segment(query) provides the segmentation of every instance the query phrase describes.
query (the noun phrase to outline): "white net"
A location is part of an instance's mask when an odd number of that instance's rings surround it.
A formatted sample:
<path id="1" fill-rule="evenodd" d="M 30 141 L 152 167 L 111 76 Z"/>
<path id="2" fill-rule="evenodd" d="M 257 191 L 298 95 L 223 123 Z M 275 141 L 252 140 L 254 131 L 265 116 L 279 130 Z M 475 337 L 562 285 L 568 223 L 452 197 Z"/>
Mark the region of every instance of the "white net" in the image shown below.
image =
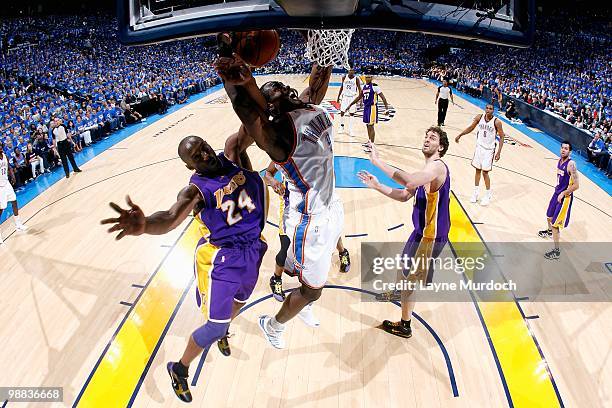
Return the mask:
<path id="1" fill-rule="evenodd" d="M 348 29 L 344 30 L 309 30 L 306 51 L 306 57 L 311 61 L 315 61 L 320 65 L 325 67 L 330 66 L 341 67 L 346 69 L 350 69 L 350 65 L 348 59 L 348 52 L 352 35 L 354 31 L 353 29 Z"/>

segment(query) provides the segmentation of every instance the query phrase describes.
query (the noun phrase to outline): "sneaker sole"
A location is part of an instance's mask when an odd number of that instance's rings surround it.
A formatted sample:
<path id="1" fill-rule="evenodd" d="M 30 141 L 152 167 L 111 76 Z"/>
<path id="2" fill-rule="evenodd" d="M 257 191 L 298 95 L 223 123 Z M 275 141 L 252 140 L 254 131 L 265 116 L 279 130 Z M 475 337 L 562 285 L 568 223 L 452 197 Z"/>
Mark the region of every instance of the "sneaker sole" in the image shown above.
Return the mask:
<path id="1" fill-rule="evenodd" d="M 269 344 L 276 349 L 284 349 L 284 345 L 282 346 L 277 346 L 273 344 L 270 340 L 266 330 L 265 329 L 262 325 L 262 320 L 264 320 L 260 317 L 258 322 L 258 326 L 263 334 L 265 338 L 268 343 Z"/>
<path id="2" fill-rule="evenodd" d="M 284 302 L 285 298 L 286 297 L 277 294 L 273 294 L 273 298 L 279 302 Z"/>

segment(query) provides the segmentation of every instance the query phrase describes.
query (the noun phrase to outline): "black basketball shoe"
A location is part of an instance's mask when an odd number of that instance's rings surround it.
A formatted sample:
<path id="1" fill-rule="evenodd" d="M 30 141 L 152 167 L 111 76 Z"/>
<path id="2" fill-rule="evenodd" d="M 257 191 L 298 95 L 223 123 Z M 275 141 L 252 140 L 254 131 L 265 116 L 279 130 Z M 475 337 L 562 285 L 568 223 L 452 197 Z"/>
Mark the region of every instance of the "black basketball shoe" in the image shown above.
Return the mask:
<path id="1" fill-rule="evenodd" d="M 388 320 L 384 320 L 381 326 L 383 330 L 391 334 L 404 338 L 410 338 L 412 335 L 412 333 L 410 325 L 410 321 L 406 322 L 402 321 L 396 322 L 392 322 Z"/>
<path id="2" fill-rule="evenodd" d="M 552 236 L 552 230 L 550 229 L 546 229 L 548 230 L 542 230 L 538 232 L 538 236 L 542 238 L 551 238 Z"/>
<path id="3" fill-rule="evenodd" d="M 282 287 L 282 278 L 275 275 L 271 275 L 273 276 L 270 279 L 270 286 L 273 296 L 277 301 L 282 302 L 285 300 L 285 294 Z"/>
<path id="4" fill-rule="evenodd" d="M 340 272 L 344 273 L 348 273 L 350 270 L 351 263 L 350 259 L 350 255 L 347 249 L 346 248 L 341 252 L 339 253 L 340 267 Z"/>
<path id="5" fill-rule="evenodd" d="M 231 349 L 229 343 L 229 337 L 232 337 L 231 336 L 228 331 L 225 336 L 218 340 L 217 343 L 220 353 L 225 356 L 230 356 L 231 354 Z"/>
<path id="6" fill-rule="evenodd" d="M 560 250 L 557 248 L 554 249 L 544 254 L 544 256 L 546 259 L 553 260 L 558 260 L 560 257 Z"/>
<path id="7" fill-rule="evenodd" d="M 171 362 L 167 362 L 167 370 L 172 382 L 172 387 L 174 391 L 176 396 L 182 401 L 187 403 L 192 401 L 192 396 L 188 386 L 188 376 L 180 376 L 175 372 L 174 365 L 177 363 Z"/>

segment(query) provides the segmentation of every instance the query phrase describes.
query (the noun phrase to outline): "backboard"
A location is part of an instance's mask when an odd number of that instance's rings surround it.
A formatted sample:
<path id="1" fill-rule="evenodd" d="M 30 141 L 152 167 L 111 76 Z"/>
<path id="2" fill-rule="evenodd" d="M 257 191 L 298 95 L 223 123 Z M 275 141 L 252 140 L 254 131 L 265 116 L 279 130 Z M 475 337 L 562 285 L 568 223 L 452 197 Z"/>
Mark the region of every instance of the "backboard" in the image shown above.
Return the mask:
<path id="1" fill-rule="evenodd" d="M 284 27 L 294 29 L 363 28 L 428 33 L 512 46 L 524 47 L 530 45 L 534 29 L 534 0 L 447 0 L 425 1 L 403 0 L 118 0 L 119 37 L 124 44 L 143 44 L 216 33 L 220 31 L 241 31 Z"/>

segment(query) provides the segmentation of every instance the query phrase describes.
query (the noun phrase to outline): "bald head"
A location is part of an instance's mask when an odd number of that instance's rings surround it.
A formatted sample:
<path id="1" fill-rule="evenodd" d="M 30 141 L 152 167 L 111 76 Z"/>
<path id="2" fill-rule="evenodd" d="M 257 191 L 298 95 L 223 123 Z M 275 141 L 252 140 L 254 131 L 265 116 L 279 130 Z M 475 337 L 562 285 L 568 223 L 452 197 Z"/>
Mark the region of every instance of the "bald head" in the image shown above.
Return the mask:
<path id="1" fill-rule="evenodd" d="M 194 147 L 205 141 L 200 137 L 191 135 L 183 138 L 179 144 L 178 149 L 178 153 L 180 158 L 187 164 L 190 159 L 191 154 L 190 153 Z"/>

